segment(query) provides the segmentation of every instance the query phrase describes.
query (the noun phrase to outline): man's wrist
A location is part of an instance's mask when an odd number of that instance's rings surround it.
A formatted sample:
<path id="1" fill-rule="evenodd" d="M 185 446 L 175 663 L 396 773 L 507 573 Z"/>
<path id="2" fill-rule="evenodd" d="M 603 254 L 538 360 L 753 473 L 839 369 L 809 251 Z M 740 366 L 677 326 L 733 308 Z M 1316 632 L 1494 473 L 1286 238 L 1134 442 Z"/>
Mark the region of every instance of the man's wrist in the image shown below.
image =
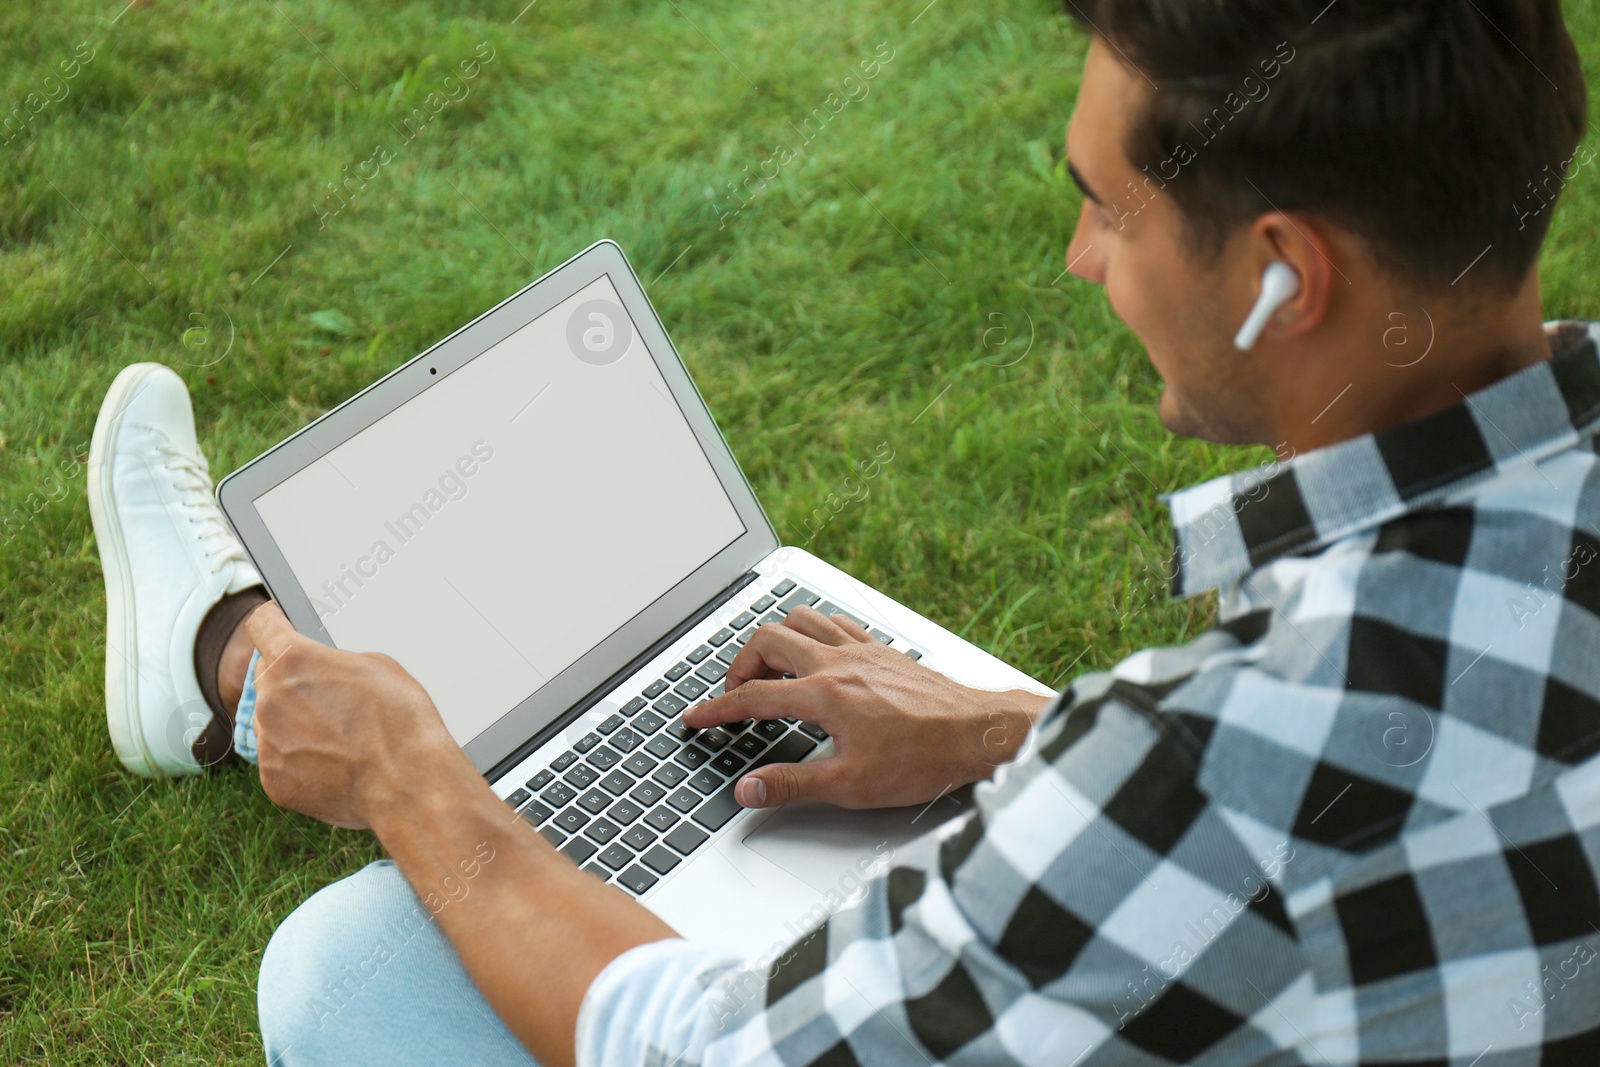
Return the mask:
<path id="1" fill-rule="evenodd" d="M 448 737 L 444 741 L 429 739 L 405 747 L 369 769 L 359 786 L 361 797 L 360 805 L 366 824 L 383 841 L 395 820 L 408 818 L 420 802 L 437 798 L 456 806 L 487 788 L 485 781 L 460 748 Z"/>
<path id="2" fill-rule="evenodd" d="M 1017 689 L 999 692 L 973 689 L 975 710 L 971 742 L 975 756 L 967 782 L 992 778 L 996 768 L 1013 761 L 1022 750 L 1033 727 L 1053 698 L 1041 695 L 1028 690 Z"/>

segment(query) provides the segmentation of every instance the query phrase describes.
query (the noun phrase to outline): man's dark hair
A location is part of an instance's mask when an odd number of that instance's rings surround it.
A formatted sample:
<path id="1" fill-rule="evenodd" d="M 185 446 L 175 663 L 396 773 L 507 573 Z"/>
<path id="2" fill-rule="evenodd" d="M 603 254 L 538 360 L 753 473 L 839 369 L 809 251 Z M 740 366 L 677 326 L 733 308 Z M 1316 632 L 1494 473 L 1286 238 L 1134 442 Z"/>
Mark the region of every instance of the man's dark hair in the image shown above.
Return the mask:
<path id="1" fill-rule="evenodd" d="M 1124 147 L 1146 186 L 1168 190 L 1187 220 L 1195 249 L 1214 258 L 1228 234 L 1272 208 L 1318 214 L 1364 239 L 1380 269 L 1425 291 L 1444 290 L 1476 261 L 1461 289 L 1505 288 L 1521 281 L 1536 261 L 1559 190 L 1593 159 L 1574 158 L 1587 121 L 1587 94 L 1579 57 L 1555 0 L 1260 0 L 1066 0 L 1067 12 L 1159 87 Z"/>

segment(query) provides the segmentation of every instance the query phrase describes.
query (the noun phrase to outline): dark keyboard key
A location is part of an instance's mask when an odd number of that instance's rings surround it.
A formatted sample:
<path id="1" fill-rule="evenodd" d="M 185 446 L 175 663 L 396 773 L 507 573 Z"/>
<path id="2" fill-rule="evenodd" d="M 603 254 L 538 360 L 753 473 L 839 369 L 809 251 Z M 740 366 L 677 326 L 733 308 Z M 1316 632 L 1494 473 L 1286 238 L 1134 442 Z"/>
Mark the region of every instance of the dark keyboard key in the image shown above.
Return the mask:
<path id="1" fill-rule="evenodd" d="M 600 780 L 599 785 L 615 796 L 619 796 L 623 794 L 634 785 L 634 779 L 619 769 L 614 769 Z"/>
<path id="2" fill-rule="evenodd" d="M 829 736 L 823 728 L 813 723 L 803 722 L 798 723 L 798 729 L 803 733 L 815 740 L 820 742 Z"/>
<path id="3" fill-rule="evenodd" d="M 642 851 L 647 848 L 657 840 L 658 835 L 642 823 L 626 831 L 619 840 L 635 850 Z"/>
<path id="4" fill-rule="evenodd" d="M 643 752 L 636 752 L 623 762 L 621 767 L 634 776 L 640 778 L 644 777 L 657 765 L 657 761 Z"/>
<path id="5" fill-rule="evenodd" d="M 537 832 L 543 837 L 554 847 L 559 848 L 567 839 L 567 835 L 557 829 L 552 825 L 547 825 L 540 828 Z"/>
<path id="6" fill-rule="evenodd" d="M 688 706 L 686 701 L 673 694 L 669 694 L 653 704 L 653 710 L 664 717 L 670 717 L 678 713 Z"/>
<path id="7" fill-rule="evenodd" d="M 641 857 L 643 863 L 658 873 L 663 874 L 667 873 L 680 862 L 680 858 L 671 851 L 658 844 Z"/>
<path id="8" fill-rule="evenodd" d="M 748 718 L 724 724 L 721 728 L 726 730 L 733 734 L 736 734 L 744 731 L 754 724 L 755 720 L 752 718 Z"/>
<path id="9" fill-rule="evenodd" d="M 670 829 L 673 825 L 679 821 L 679 815 L 667 806 L 663 804 L 650 811 L 645 817 L 644 821 L 658 830 L 663 831 Z"/>
<path id="10" fill-rule="evenodd" d="M 592 862 L 585 865 L 581 868 L 584 872 L 594 876 L 603 882 L 607 881 L 610 876 L 610 872 L 597 863 Z"/>
<path id="11" fill-rule="evenodd" d="M 695 745 L 691 744 L 685 746 L 673 757 L 685 767 L 691 769 L 696 769 L 709 760 L 709 753 Z"/>
<path id="12" fill-rule="evenodd" d="M 783 722 L 776 720 L 763 720 L 757 722 L 753 728 L 753 732 L 769 742 L 775 741 L 787 732 L 787 727 Z"/>
<path id="13" fill-rule="evenodd" d="M 817 747 L 815 742 L 797 733 L 790 733 L 751 764 L 750 771 L 774 763 L 791 763 L 799 761 Z"/>
<path id="14" fill-rule="evenodd" d="M 625 720 L 620 714 L 613 713 L 597 725 L 596 729 L 602 734 L 610 734 L 622 726 Z"/>
<path id="15" fill-rule="evenodd" d="M 765 749 L 766 743 L 759 737 L 752 733 L 744 733 L 734 741 L 732 748 L 748 757 L 754 757 Z"/>
<path id="16" fill-rule="evenodd" d="M 577 804 L 592 814 L 598 814 L 610 805 L 612 797 L 598 788 L 593 788 L 578 798 Z"/>
<path id="17" fill-rule="evenodd" d="M 743 611 L 730 622 L 731 629 L 740 630 L 749 625 L 757 616 L 749 611 Z"/>
<path id="18" fill-rule="evenodd" d="M 697 730 L 687 725 L 680 719 L 676 719 L 666 728 L 666 734 L 680 741 L 687 741 L 695 737 Z"/>
<path id="19" fill-rule="evenodd" d="M 784 596 L 796 587 L 796 583 L 788 579 L 784 579 L 770 591 L 774 595 L 780 597 Z"/>
<path id="20" fill-rule="evenodd" d="M 620 713 L 626 716 L 632 716 L 647 707 L 647 703 L 645 699 L 641 697 L 635 697 L 626 704 L 620 709 Z"/>
<path id="21" fill-rule="evenodd" d="M 570 750 L 563 753 L 551 762 L 550 768 L 554 771 L 558 773 L 564 770 L 578 759 L 578 754 Z"/>
<path id="22" fill-rule="evenodd" d="M 792 716 L 781 716 L 780 721 L 792 725 L 797 724 L 800 720 L 796 717 Z"/>
<path id="23" fill-rule="evenodd" d="M 684 786 L 671 794 L 667 799 L 667 803 L 682 813 L 687 813 L 702 801 L 702 795 Z"/>
<path id="24" fill-rule="evenodd" d="M 775 611 L 762 616 L 758 621 L 757 626 L 776 625 L 780 624 L 785 616 Z"/>
<path id="25" fill-rule="evenodd" d="M 653 699 L 668 689 L 668 684 L 664 679 L 659 679 L 644 689 L 643 694 L 646 698 Z"/>
<path id="26" fill-rule="evenodd" d="M 645 812 L 643 807 L 627 799 L 617 801 L 606 813 L 607 817 L 614 821 L 620 826 L 627 826 Z"/>
<path id="27" fill-rule="evenodd" d="M 536 827 L 544 823 L 553 813 L 554 809 L 548 807 L 535 799 L 519 812 L 522 818 L 528 821 Z"/>
<path id="28" fill-rule="evenodd" d="M 716 659 L 730 666 L 731 666 L 741 647 L 738 643 L 729 643 L 721 648 L 717 654 Z"/>
<path id="29" fill-rule="evenodd" d="M 665 796 L 666 790 L 661 784 L 653 781 L 646 780 L 638 783 L 628 794 L 631 798 L 646 806 L 651 805 Z"/>
<path id="30" fill-rule="evenodd" d="M 651 709 L 639 715 L 632 723 L 632 728 L 643 736 L 653 733 L 665 723 L 666 719 Z"/>
<path id="31" fill-rule="evenodd" d="M 820 596 L 802 587 L 790 593 L 779 605 L 778 610 L 787 613 L 802 605 L 816 605 Z"/>
<path id="32" fill-rule="evenodd" d="M 577 794 L 576 790 L 564 782 L 557 782 L 551 785 L 540 797 L 553 807 L 558 808 L 564 805 L 574 798 Z"/>
<path id="33" fill-rule="evenodd" d="M 616 875 L 616 882 L 634 893 L 641 895 L 653 886 L 659 879 L 641 866 L 636 864 Z"/>
<path id="34" fill-rule="evenodd" d="M 725 690 L 724 684 L 720 682 L 709 690 L 705 697 L 708 699 L 713 699 L 724 694 Z"/>
<path id="35" fill-rule="evenodd" d="M 706 768 L 703 768 L 690 778 L 688 784 L 700 793 L 708 795 L 716 791 L 723 783 L 723 778 L 719 775 Z"/>
<path id="36" fill-rule="evenodd" d="M 620 752 L 629 752 L 639 745 L 643 739 L 641 735 L 628 728 L 624 728 L 610 737 L 610 745 Z"/>
<path id="37" fill-rule="evenodd" d="M 633 852 L 619 843 L 614 843 L 599 854 L 598 861 L 613 871 L 619 870 L 634 860 Z"/>
<path id="38" fill-rule="evenodd" d="M 762 597 L 750 605 L 750 610 L 758 614 L 766 611 L 774 605 L 778 601 L 773 597 L 769 595 Z"/>
<path id="39" fill-rule="evenodd" d="M 598 843 L 603 845 L 612 840 L 620 831 L 620 827 L 606 818 L 597 818 L 584 828 L 583 833 Z"/>
<path id="40" fill-rule="evenodd" d="M 570 834 L 575 833 L 583 827 L 590 819 L 590 815 L 580 808 L 574 806 L 566 808 L 559 812 L 552 821 L 557 827 Z"/>
<path id="41" fill-rule="evenodd" d="M 718 660 L 713 660 L 704 664 L 695 672 L 696 676 L 708 683 L 714 683 L 722 680 L 727 672 L 727 665 Z"/>
<path id="42" fill-rule="evenodd" d="M 706 693 L 708 686 L 692 676 L 680 681 L 673 691 L 687 700 L 694 700 Z"/>
<path id="43" fill-rule="evenodd" d="M 745 760 L 733 752 L 725 752 L 715 756 L 708 766 L 715 769 L 725 775 L 732 776 L 738 773 L 745 764 Z"/>
<path id="44" fill-rule="evenodd" d="M 726 747 L 733 740 L 732 735 L 718 727 L 703 731 L 695 740 L 697 744 L 711 752 L 715 753 Z"/>
<path id="45" fill-rule="evenodd" d="M 707 639 L 709 644 L 720 647 L 733 637 L 735 632 L 733 628 L 724 627 L 712 635 Z"/>
<path id="46" fill-rule="evenodd" d="M 894 638 L 885 632 L 875 628 L 869 628 L 868 633 L 874 638 L 885 645 L 891 645 Z"/>
<path id="47" fill-rule="evenodd" d="M 864 621 L 839 606 L 828 601 L 824 601 L 816 605 L 816 609 L 826 616 L 832 617 L 838 615 L 842 615 L 860 625 L 863 629 L 867 628 Z"/>
<path id="48" fill-rule="evenodd" d="M 712 654 L 713 650 L 709 644 L 703 644 L 686 654 L 686 659 L 691 663 L 697 664 Z"/>
<path id="49" fill-rule="evenodd" d="M 622 759 L 619 754 L 607 747 L 601 746 L 588 755 L 586 762 L 601 771 L 608 770 Z"/>
<path id="50" fill-rule="evenodd" d="M 594 854 L 597 850 L 596 846 L 581 837 L 573 837 L 558 851 L 567 856 L 577 864 L 581 864 Z"/>
<path id="51" fill-rule="evenodd" d="M 676 681 L 692 669 L 692 665 L 687 662 L 679 662 L 665 672 L 665 677 L 670 681 Z"/>
<path id="52" fill-rule="evenodd" d="M 673 763 L 664 763 L 650 776 L 653 780 L 669 788 L 675 787 L 688 776 L 688 772 Z"/>
<path id="53" fill-rule="evenodd" d="M 574 747 L 578 753 L 587 752 L 601 742 L 601 737 L 598 733 L 590 732 L 578 741 L 574 743 Z"/>
<path id="54" fill-rule="evenodd" d="M 597 771 L 586 764 L 577 764 L 561 777 L 563 781 L 578 789 L 587 788 L 599 776 Z"/>
<path id="55" fill-rule="evenodd" d="M 542 789 L 554 779 L 554 772 L 548 768 L 540 771 L 526 783 L 526 788 L 532 791 L 536 792 Z"/>
<path id="56" fill-rule="evenodd" d="M 519 788 L 505 798 L 507 804 L 515 808 L 519 807 L 530 798 L 531 794 L 528 790 Z"/>
<path id="57" fill-rule="evenodd" d="M 734 797 L 736 782 L 730 782 L 722 790 L 708 798 L 692 816 L 694 820 L 711 831 L 719 830 L 743 809 Z"/>
<path id="58" fill-rule="evenodd" d="M 645 750 L 658 757 L 664 759 L 668 757 L 677 750 L 679 743 L 677 739 L 664 733 L 655 737 L 645 746 Z"/>
<path id="59" fill-rule="evenodd" d="M 689 822 L 684 822 L 665 836 L 662 840 L 682 854 L 687 855 L 706 841 L 710 836 Z"/>

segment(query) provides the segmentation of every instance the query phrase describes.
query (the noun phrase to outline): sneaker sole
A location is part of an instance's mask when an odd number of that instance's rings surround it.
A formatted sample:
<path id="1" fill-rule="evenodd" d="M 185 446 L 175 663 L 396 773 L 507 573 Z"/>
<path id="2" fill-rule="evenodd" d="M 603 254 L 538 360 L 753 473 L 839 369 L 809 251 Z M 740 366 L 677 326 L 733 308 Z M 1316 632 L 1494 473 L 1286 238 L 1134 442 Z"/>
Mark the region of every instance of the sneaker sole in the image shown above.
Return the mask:
<path id="1" fill-rule="evenodd" d="M 139 715 L 137 630 L 131 581 L 132 572 L 110 482 L 109 471 L 102 473 L 112 442 L 122 424 L 126 408 L 154 367 L 145 364 L 127 367 L 114 379 L 99 413 L 91 441 L 87 481 L 89 505 L 106 583 L 107 616 L 106 703 L 108 731 L 117 757 L 128 770 L 145 777 L 162 777 L 197 772 L 188 768 L 162 766 L 148 747 Z"/>

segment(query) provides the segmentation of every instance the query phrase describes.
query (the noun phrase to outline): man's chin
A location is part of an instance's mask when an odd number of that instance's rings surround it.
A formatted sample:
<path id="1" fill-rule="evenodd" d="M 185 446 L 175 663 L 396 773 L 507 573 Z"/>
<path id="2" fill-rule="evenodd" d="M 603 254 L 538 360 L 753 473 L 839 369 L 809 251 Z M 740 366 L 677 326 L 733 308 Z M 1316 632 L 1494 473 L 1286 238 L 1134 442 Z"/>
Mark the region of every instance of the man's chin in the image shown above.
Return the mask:
<path id="1" fill-rule="evenodd" d="M 1164 427 L 1176 436 L 1192 438 L 1227 445 L 1239 445 L 1256 443 L 1256 437 L 1233 426 L 1230 420 L 1221 420 L 1203 417 L 1184 404 L 1171 387 L 1167 386 L 1163 390 L 1158 407 L 1158 418 Z"/>

